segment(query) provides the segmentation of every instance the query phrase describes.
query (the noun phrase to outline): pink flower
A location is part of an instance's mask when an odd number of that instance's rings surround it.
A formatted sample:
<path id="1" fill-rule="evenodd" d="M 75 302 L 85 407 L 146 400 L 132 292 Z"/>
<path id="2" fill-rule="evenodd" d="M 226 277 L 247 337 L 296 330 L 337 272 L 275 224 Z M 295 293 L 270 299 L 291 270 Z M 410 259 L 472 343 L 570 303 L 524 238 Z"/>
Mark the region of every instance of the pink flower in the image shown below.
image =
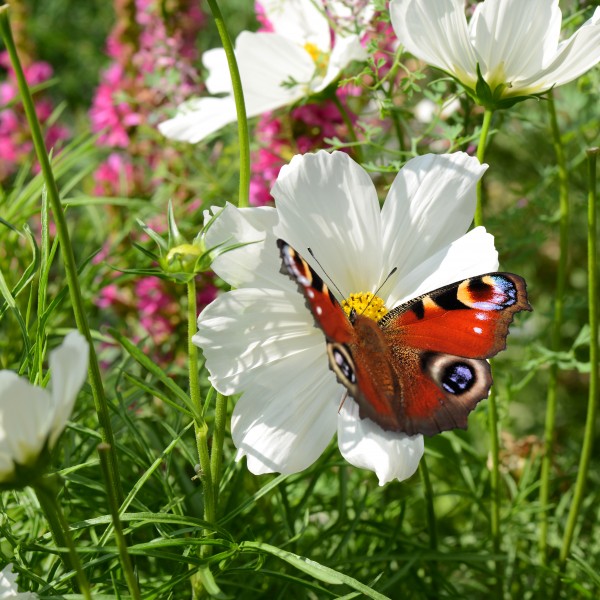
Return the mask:
<path id="1" fill-rule="evenodd" d="M 33 159 L 33 146 L 29 132 L 29 128 L 22 104 L 16 103 L 10 108 L 2 107 L 18 97 L 18 88 L 15 75 L 7 52 L 3 50 L 0 54 L 0 65 L 6 72 L 6 80 L 0 84 L 0 182 L 13 174 L 29 159 Z M 63 126 L 56 124 L 48 126 L 47 122 L 53 112 L 54 108 L 49 99 L 36 95 L 35 100 L 36 113 L 42 126 L 46 129 L 46 145 L 57 153 L 60 148 L 60 142 L 69 137 L 69 131 Z M 25 79 L 31 87 L 42 83 L 52 76 L 52 68 L 47 62 L 34 62 L 24 68 Z M 34 163 L 34 170 L 38 169 L 37 163 Z"/>
<path id="2" fill-rule="evenodd" d="M 269 20 L 267 16 L 264 8 L 260 1 L 255 1 L 255 8 L 256 18 L 259 24 L 258 31 L 269 32 L 274 32 L 273 26 Z"/>
<path id="3" fill-rule="evenodd" d="M 133 166 L 127 158 L 117 153 L 111 153 L 108 157 L 105 162 L 100 165 L 94 174 L 95 186 L 94 193 L 98 195 L 116 196 L 120 195 L 125 196 L 129 196 L 133 188 L 135 176 Z"/>

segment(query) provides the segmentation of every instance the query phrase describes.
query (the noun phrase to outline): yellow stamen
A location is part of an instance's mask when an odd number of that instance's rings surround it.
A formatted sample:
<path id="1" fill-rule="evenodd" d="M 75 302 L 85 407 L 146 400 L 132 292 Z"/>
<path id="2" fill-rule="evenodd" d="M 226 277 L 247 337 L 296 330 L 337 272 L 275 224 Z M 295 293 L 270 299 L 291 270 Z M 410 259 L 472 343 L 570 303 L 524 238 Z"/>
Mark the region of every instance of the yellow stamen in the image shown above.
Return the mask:
<path id="1" fill-rule="evenodd" d="M 321 51 L 316 45 L 310 42 L 308 42 L 304 45 L 304 49 L 308 52 L 312 59 L 315 64 L 317 73 L 319 76 L 323 76 L 326 74 L 329 61 L 329 55 L 325 52 Z"/>
<path id="2" fill-rule="evenodd" d="M 353 308 L 356 313 L 378 321 L 389 312 L 385 305 L 383 300 L 379 297 L 370 292 L 361 292 L 352 294 L 342 302 L 342 307 L 348 316 Z"/>

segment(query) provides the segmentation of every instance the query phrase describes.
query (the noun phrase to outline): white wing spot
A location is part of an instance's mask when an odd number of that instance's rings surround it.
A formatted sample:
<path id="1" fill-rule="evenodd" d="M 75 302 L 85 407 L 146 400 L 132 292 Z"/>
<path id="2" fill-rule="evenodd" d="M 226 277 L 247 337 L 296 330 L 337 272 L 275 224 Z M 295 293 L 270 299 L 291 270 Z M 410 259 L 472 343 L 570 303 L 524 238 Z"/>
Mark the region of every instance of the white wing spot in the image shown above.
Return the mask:
<path id="1" fill-rule="evenodd" d="M 307 290 L 307 296 L 311 299 L 313 299 L 315 295 L 313 290 L 309 288 Z"/>
<path id="2" fill-rule="evenodd" d="M 319 316 L 321 316 L 323 312 L 323 310 L 321 306 L 316 306 L 315 309 L 316 314 Z"/>
<path id="3" fill-rule="evenodd" d="M 475 333 L 480 334 L 483 332 L 482 328 L 478 327 L 474 327 L 473 330 Z"/>

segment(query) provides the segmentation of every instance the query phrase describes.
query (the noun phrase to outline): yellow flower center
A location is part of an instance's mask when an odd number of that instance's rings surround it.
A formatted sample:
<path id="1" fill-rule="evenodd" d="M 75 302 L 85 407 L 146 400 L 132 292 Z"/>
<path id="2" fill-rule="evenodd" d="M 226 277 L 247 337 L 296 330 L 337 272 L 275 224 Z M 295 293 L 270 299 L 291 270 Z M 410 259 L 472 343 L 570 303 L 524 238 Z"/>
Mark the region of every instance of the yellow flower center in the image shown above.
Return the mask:
<path id="1" fill-rule="evenodd" d="M 383 300 L 379 297 L 370 292 L 360 292 L 352 294 L 342 302 L 342 307 L 348 316 L 353 308 L 358 314 L 372 319 L 378 321 L 389 312 L 385 305 Z"/>
<path id="2" fill-rule="evenodd" d="M 202 249 L 196 245 L 185 243 L 170 249 L 167 255 L 167 261 L 171 262 L 177 259 L 187 258 L 191 258 L 195 259 L 202 254 Z"/>
<path id="3" fill-rule="evenodd" d="M 304 45 L 304 49 L 308 52 L 312 59 L 315 64 L 316 70 L 317 75 L 322 76 L 326 74 L 329 61 L 329 54 L 320 50 L 316 45 L 310 42 L 308 42 Z"/>

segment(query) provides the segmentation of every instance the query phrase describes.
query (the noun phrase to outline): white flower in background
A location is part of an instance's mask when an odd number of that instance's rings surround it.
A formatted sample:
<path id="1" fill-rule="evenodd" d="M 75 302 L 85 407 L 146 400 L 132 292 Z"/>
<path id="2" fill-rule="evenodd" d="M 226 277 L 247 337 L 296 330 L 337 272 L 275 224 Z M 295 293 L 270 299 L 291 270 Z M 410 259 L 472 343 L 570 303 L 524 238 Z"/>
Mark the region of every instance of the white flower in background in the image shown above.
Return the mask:
<path id="1" fill-rule="evenodd" d="M 463 0 L 392 0 L 390 4 L 391 22 L 400 42 L 414 56 L 446 72 L 459 81 L 479 103 L 492 108 L 508 107 L 524 97 L 545 92 L 552 88 L 573 81 L 600 61 L 600 8 L 567 40 L 559 42 L 562 16 L 557 0 L 486 0 L 476 6 L 473 16 L 467 25 Z M 477 66 L 487 86 L 478 86 Z"/>
<path id="2" fill-rule="evenodd" d="M 18 589 L 16 581 L 17 574 L 13 573 L 13 564 L 8 564 L 0 573 L 0 600 L 10 599 L 23 600 L 36 600 L 40 597 L 32 592 L 18 592 Z"/>
<path id="3" fill-rule="evenodd" d="M 476 205 L 475 185 L 487 167 L 465 154 L 420 156 L 408 162 L 396 177 L 382 210 L 369 174 L 342 152 L 321 152 L 294 157 L 289 165 L 283 167 L 272 192 L 277 208 L 266 207 L 238 209 L 228 204 L 206 234 L 209 247 L 224 242 L 254 242 L 219 256 L 212 265 L 216 273 L 236 289 L 221 295 L 200 314 L 194 342 L 203 349 L 213 385 L 224 395 L 242 393 L 232 416 L 232 438 L 238 450 L 237 459 L 247 456 L 248 469 L 255 474 L 278 472 L 289 474 L 304 470 L 320 456 L 337 430 L 339 450 L 350 464 L 375 471 L 381 484 L 410 477 L 416 469 L 424 449 L 423 438 L 384 430 L 370 420 L 358 417 L 358 406 L 350 396 L 339 407 L 346 391 L 329 368 L 324 333 L 314 326 L 314 319 L 295 283 L 279 271 L 282 265 L 275 239 L 282 238 L 306 258 L 334 291 L 333 281 L 347 299 L 351 292 L 376 291 L 394 266 L 397 272 L 378 293 L 388 310 L 413 297 L 464 278 L 495 270 L 498 264 L 492 236 L 480 227 L 468 232 Z M 318 266 L 307 251 L 309 246 L 324 268 Z"/>
<path id="4" fill-rule="evenodd" d="M 49 362 L 51 373 L 51 391 L 31 384 L 24 378 L 9 370 L 0 370 L 0 482 L 10 482 L 19 476 L 19 467 L 34 467 L 44 448 L 52 449 L 63 430 L 72 411 L 76 397 L 86 379 L 87 373 L 89 347 L 84 337 L 77 332 L 71 332 L 64 339 L 62 345 L 50 353 Z"/>
<path id="5" fill-rule="evenodd" d="M 318 0 L 267 0 L 262 3 L 267 17 L 273 26 L 274 32 L 255 32 L 243 31 L 236 39 L 235 52 L 241 79 L 248 118 L 285 106 L 322 91 L 337 79 L 344 68 L 354 60 L 366 60 L 366 50 L 361 46 L 359 36 L 354 34 L 337 34 L 332 47 L 330 24 Z M 206 86 L 210 94 L 226 94 L 221 97 L 206 97 L 190 99 L 178 108 L 176 116 L 160 124 L 159 129 L 167 138 L 195 143 L 237 119 L 227 59 L 221 47 L 204 52 L 203 63 L 208 71 Z"/>

